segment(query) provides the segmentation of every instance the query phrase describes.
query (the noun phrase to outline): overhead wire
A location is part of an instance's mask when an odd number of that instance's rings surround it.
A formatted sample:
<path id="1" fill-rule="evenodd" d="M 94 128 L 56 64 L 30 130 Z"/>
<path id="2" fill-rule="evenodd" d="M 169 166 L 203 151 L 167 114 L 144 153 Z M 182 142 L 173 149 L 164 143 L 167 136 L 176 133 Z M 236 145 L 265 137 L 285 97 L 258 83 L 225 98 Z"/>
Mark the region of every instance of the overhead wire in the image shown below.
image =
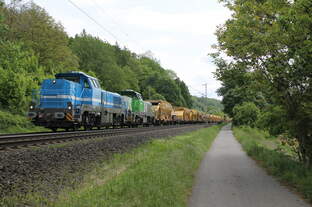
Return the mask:
<path id="1" fill-rule="evenodd" d="M 109 34 L 118 41 L 121 42 L 117 36 L 113 33 L 107 29 L 100 23 L 90 15 L 84 10 L 81 8 L 75 3 L 71 0 L 67 0 L 68 2 L 81 12 L 86 16 L 98 26 L 105 32 Z M 102 12 L 108 14 L 104 10 L 96 1 L 92 1 Z M 199 94 L 204 97 L 205 97 L 205 94 L 189 85 L 187 86 L 191 88 L 194 90 Z M 124 35 L 130 38 L 130 35 L 127 33 L 119 29 Z M 110 17 L 113 21 L 115 24 L 119 26 L 119 22 L 118 24 L 112 17 Z M 137 43 L 137 45 L 141 47 L 141 49 L 143 49 L 139 44 L 139 43 L 133 40 L 133 41 Z M 103 37 L 103 38 L 107 43 L 108 41 L 107 39 Z"/>
<path id="2" fill-rule="evenodd" d="M 118 42 L 122 44 L 126 47 L 126 41 L 123 41 L 112 32 L 108 29 L 106 28 L 98 21 L 90 15 L 84 10 L 80 7 L 73 1 L 71 0 L 67 0 L 69 3 L 81 12 L 86 16 L 93 22 L 98 26 L 105 32 L 109 34 L 111 36 Z M 123 31 L 119 28 L 118 30 L 127 37 L 139 47 L 143 52 L 144 50 L 144 49 L 137 41 L 132 39 L 129 34 Z M 107 14 L 107 12 L 95 1 L 90 1 L 95 4 L 97 9 L 100 9 L 103 13 Z M 113 23 L 120 27 L 119 23 L 116 22 L 111 16 L 110 18 L 112 19 Z M 109 41 L 105 38 L 102 38 L 107 42 Z"/>
<path id="3" fill-rule="evenodd" d="M 97 25 L 104 31 L 109 34 L 116 40 L 121 42 L 118 37 L 111 32 L 107 29 L 95 19 L 85 11 L 81 8 L 75 3 L 71 0 L 66 0 L 71 4 L 86 16 Z M 103 38 L 106 42 L 108 42 L 107 39 Z"/>
<path id="4" fill-rule="evenodd" d="M 196 91 L 196 92 L 204 97 L 205 97 L 205 94 L 201 92 L 201 91 L 196 89 L 193 87 L 189 85 L 187 85 L 187 86 Z"/>
<path id="5" fill-rule="evenodd" d="M 103 7 L 94 0 L 95 1 L 91 1 L 96 7 L 97 9 L 102 10 L 100 11 L 104 13 L 108 16 L 109 16 L 113 24 L 114 23 L 116 25 L 120 26 L 118 22 L 110 15 L 103 9 Z M 120 31 L 121 32 L 126 36 L 128 37 L 130 35 L 126 32 L 125 32 L 120 28 L 118 28 Z"/>
<path id="6" fill-rule="evenodd" d="M 132 38 L 131 35 L 130 35 L 121 28 L 120 23 L 116 20 L 110 15 L 108 13 L 101 5 L 96 2 L 96 0 L 92 1 L 91 2 L 95 5 L 97 6 L 95 7 L 105 14 L 110 17 L 111 20 L 113 24 L 117 25 L 118 26 L 118 30 L 131 41 L 134 43 L 144 51 L 144 49 L 139 42 Z"/>

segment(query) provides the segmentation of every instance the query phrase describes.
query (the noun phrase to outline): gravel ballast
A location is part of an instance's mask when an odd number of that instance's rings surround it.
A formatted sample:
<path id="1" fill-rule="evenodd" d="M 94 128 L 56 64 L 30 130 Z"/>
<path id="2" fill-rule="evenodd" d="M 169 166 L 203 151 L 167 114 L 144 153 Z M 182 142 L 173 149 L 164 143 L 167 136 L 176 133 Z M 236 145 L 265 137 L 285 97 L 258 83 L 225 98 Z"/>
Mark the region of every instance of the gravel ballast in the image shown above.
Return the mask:
<path id="1" fill-rule="evenodd" d="M 193 131 L 209 125 L 188 125 L 182 127 L 159 130 L 126 135 L 116 136 L 71 142 L 60 145 L 55 145 L 43 146 L 39 148 L 30 148 L 4 151 L 0 151 L 0 197 L 15 195 L 22 195 L 31 192 L 38 192 L 46 194 L 57 193 L 65 187 L 70 187 L 79 183 L 82 179 L 84 174 L 92 170 L 92 165 L 98 161 L 102 161 L 108 159 L 114 153 L 124 153 L 136 147 L 153 139 L 162 138 L 166 138 Z"/>

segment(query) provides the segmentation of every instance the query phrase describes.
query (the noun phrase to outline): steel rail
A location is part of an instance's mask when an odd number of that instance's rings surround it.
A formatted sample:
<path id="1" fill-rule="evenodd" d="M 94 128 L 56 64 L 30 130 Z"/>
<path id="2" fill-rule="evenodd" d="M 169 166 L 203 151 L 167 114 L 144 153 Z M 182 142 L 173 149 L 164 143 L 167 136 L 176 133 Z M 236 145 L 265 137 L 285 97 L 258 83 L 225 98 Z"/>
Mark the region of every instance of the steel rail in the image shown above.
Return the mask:
<path id="1" fill-rule="evenodd" d="M 172 125 L 170 126 L 166 126 L 135 128 L 131 128 L 109 129 L 104 130 L 86 131 L 65 132 L 59 133 L 46 133 L 40 134 L 36 133 L 32 134 L 27 133 L 27 134 L 14 135 L 0 136 L 0 149 L 4 150 L 8 148 L 23 146 L 23 147 L 27 147 L 30 145 L 35 145 L 52 143 L 56 142 L 71 141 L 79 139 L 86 139 L 91 138 L 102 137 L 115 136 L 125 134 L 133 134 L 146 132 L 151 131 L 163 130 L 177 128 L 187 127 L 192 125 Z M 205 124 L 207 127 L 211 125 Z"/>

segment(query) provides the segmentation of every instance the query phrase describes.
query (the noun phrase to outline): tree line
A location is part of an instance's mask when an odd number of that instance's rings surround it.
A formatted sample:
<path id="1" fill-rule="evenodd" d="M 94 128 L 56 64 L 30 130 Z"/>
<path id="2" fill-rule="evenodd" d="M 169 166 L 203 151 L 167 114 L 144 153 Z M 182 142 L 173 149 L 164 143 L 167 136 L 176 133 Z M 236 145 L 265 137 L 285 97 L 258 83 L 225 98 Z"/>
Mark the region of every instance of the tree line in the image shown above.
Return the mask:
<path id="1" fill-rule="evenodd" d="M 218 44 L 214 46 L 219 51 L 211 55 L 218 68 L 215 74 L 216 78 L 222 82 L 222 87 L 217 91 L 223 98 L 224 111 L 233 117 L 233 125 L 248 125 L 268 130 L 271 134 L 275 135 L 283 133 L 299 141 L 299 159 L 311 167 L 312 163 L 312 37 L 312 2 L 308 0 L 221 0 L 232 12 L 232 17 L 217 29 Z"/>
<path id="2" fill-rule="evenodd" d="M 224 109 L 224 108 L 220 101 L 216 99 L 211 98 L 201 97 L 192 96 L 192 100 L 193 108 L 197 109 L 197 110 L 211 114 L 213 114 L 218 115 L 223 117 L 225 115 L 223 111 Z"/>
<path id="3" fill-rule="evenodd" d="M 10 4 L 0 0 L 0 109 L 6 110 L 15 113 L 23 113 L 26 111 L 32 95 L 33 89 L 38 89 L 42 80 L 46 78 L 53 78 L 55 73 L 74 70 L 83 71 L 98 78 L 103 89 L 115 92 L 126 89 L 132 89 L 141 92 L 145 99 L 159 99 L 166 100 L 178 106 L 192 107 L 192 98 L 186 84 L 181 80 L 177 76 L 173 71 L 163 68 L 156 59 L 145 55 L 139 55 L 130 51 L 126 48 L 121 48 L 117 43 L 113 45 L 96 37 L 89 34 L 84 30 L 73 37 L 69 37 L 64 30 L 63 26 L 55 21 L 45 10 L 32 2 L 24 4 L 19 1 L 12 1 Z"/>

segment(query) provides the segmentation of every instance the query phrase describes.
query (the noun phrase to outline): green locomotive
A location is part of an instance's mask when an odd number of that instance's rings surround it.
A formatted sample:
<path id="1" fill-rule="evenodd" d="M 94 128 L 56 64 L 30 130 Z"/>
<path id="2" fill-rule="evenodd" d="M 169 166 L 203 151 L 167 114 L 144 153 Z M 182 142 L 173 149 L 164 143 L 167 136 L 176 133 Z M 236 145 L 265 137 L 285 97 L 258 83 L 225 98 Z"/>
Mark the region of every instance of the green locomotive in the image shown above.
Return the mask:
<path id="1" fill-rule="evenodd" d="M 154 120 L 153 121 L 154 114 L 151 103 L 143 101 L 141 94 L 135 91 L 129 89 L 127 90 L 121 91 L 120 94 L 125 97 L 129 97 L 127 100 L 129 108 L 131 108 L 132 116 L 128 118 L 128 122 L 132 123 L 141 124 L 145 123 L 148 124 L 152 124 Z"/>

